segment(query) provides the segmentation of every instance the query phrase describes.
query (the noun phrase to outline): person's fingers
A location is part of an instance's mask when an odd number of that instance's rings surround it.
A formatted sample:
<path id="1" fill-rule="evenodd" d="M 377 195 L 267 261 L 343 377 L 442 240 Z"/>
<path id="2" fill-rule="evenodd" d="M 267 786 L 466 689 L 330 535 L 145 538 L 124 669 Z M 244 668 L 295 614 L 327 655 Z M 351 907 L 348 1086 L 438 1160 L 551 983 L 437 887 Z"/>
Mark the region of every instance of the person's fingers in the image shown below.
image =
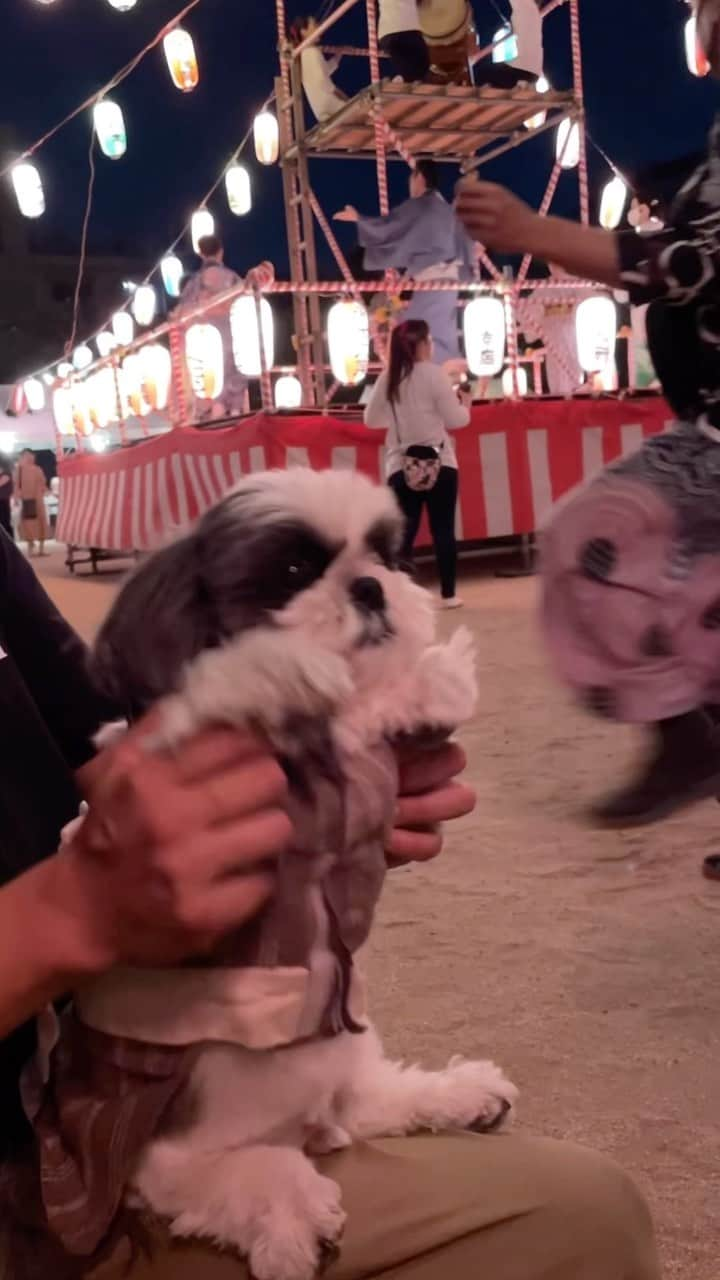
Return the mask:
<path id="1" fill-rule="evenodd" d="M 230 880 L 218 887 L 205 903 L 203 913 L 203 930 L 206 929 L 217 937 L 228 933 L 254 917 L 266 903 L 272 893 L 275 881 L 271 874 L 254 874 L 235 881 Z"/>
<path id="2" fill-rule="evenodd" d="M 401 796 L 418 794 L 443 786 L 464 771 L 467 763 L 466 756 L 461 746 L 454 742 L 445 742 L 429 750 L 413 751 L 411 747 L 401 758 L 399 776 L 399 792 Z"/>
<path id="3" fill-rule="evenodd" d="M 431 861 L 439 855 L 442 849 L 443 841 L 442 831 L 429 830 L 417 831 L 395 828 L 387 845 L 386 854 L 389 865 L 400 865 L 412 862 Z"/>
<path id="4" fill-rule="evenodd" d="M 188 823 L 200 828 L 220 826 L 239 818 L 284 804 L 287 794 L 287 778 L 280 765 L 268 755 L 248 761 L 207 778 L 198 785 L 184 789 L 178 797 L 176 814 L 173 818 L 174 829 L 182 830 L 182 812 L 187 809 Z"/>
<path id="5" fill-rule="evenodd" d="M 465 784 L 455 782 L 420 795 L 400 797 L 397 804 L 395 822 L 397 828 L 419 828 L 457 819 L 472 812 L 476 803 L 476 795 L 473 789 Z"/>
<path id="6" fill-rule="evenodd" d="M 197 783 L 237 764 L 254 759 L 269 758 L 267 745 L 254 734 L 226 727 L 218 727 L 202 731 L 181 744 L 173 754 L 176 775 L 180 783 Z"/>
<path id="7" fill-rule="evenodd" d="M 205 883 L 212 881 L 225 883 L 235 878 L 245 877 L 255 869 L 266 873 L 267 867 L 287 849 L 293 838 L 292 824 L 287 814 L 278 809 L 267 809 L 252 816 L 202 833 L 202 838 L 195 837 L 176 845 L 173 854 L 174 861 L 185 868 L 188 881 L 198 877 Z"/>

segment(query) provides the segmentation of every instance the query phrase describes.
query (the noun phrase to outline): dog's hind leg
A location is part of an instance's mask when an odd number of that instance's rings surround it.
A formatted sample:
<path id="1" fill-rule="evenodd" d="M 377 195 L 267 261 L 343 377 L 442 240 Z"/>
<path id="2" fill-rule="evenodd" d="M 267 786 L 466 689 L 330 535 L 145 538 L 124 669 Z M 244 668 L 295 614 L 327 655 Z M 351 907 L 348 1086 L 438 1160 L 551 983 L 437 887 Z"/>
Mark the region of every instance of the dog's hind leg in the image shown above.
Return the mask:
<path id="1" fill-rule="evenodd" d="M 162 1138 L 149 1146 L 136 1173 L 135 1187 L 157 1215 L 167 1219 L 172 1235 L 208 1239 L 222 1247 L 233 1247 L 246 1257 L 254 1280 L 312 1280 L 327 1257 L 335 1256 L 345 1221 L 338 1184 L 320 1174 L 301 1151 L 290 1147 L 259 1145 L 211 1152 L 194 1150 L 188 1142 Z"/>
<path id="2" fill-rule="evenodd" d="M 356 1140 L 426 1131 L 440 1131 L 473 1129 L 479 1132 L 493 1130 L 501 1124 L 517 1097 L 517 1091 L 492 1062 L 454 1058 L 442 1071 L 428 1071 L 416 1066 L 408 1066 L 386 1059 L 376 1033 L 371 1029 L 362 1037 L 354 1058 L 352 1075 L 341 1092 L 337 1114 L 339 1124 Z"/>

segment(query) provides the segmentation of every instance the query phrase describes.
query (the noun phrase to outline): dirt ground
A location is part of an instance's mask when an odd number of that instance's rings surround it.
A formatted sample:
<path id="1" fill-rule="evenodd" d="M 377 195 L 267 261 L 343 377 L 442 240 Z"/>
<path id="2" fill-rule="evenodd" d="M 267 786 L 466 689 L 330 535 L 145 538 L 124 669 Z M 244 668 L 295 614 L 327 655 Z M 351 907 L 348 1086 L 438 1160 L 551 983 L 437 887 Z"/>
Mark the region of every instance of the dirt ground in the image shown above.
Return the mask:
<path id="1" fill-rule="evenodd" d="M 449 831 L 445 855 L 433 864 L 392 873 L 366 963 L 375 1017 L 392 1052 L 439 1065 L 451 1052 L 495 1056 L 523 1091 L 517 1125 L 536 1132 L 575 1139 L 611 1153 L 636 1176 L 653 1202 L 668 1278 L 717 1280 L 720 1273 L 720 1107 L 718 1103 L 720 1032 L 720 884 L 708 884 L 698 874 L 702 855 L 720 848 L 720 809 L 713 801 L 645 833 L 599 834 L 582 825 L 582 807 L 625 773 L 638 745 L 633 733 L 600 724 L 574 709 L 548 675 L 534 620 L 535 581 L 505 580 L 473 572 L 461 584 L 467 606 L 461 618 L 475 632 L 480 659 L 481 695 L 478 715 L 461 736 L 469 756 L 469 775 L 479 794 L 477 812 Z M 46 585 L 66 615 L 89 638 L 108 604 L 118 577 L 68 579 L 54 557 L 42 566 Z M 455 615 L 442 621 L 449 631 L 461 619 Z"/>

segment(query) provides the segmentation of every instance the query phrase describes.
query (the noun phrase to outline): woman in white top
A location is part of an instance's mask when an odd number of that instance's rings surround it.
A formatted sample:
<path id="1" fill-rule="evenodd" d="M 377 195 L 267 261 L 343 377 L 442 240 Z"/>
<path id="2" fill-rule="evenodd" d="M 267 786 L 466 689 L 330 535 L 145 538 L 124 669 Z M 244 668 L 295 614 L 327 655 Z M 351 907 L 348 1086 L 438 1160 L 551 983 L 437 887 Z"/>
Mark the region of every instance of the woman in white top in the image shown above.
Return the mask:
<path id="1" fill-rule="evenodd" d="M 417 0 L 379 0 L 378 36 L 380 47 L 391 59 L 395 71 L 406 82 L 423 81 L 430 71 L 430 56 L 420 25 Z"/>
<path id="2" fill-rule="evenodd" d="M 327 58 L 319 45 L 314 43 L 307 46 L 300 54 L 302 85 L 310 107 L 318 122 L 322 122 L 332 117 L 347 101 L 347 96 L 335 86 L 332 76 L 340 63 L 341 57 Z M 290 41 L 296 48 L 317 29 L 318 23 L 314 17 L 300 17 L 294 21 L 290 30 Z"/>
<path id="3" fill-rule="evenodd" d="M 468 404 L 460 402 L 445 371 L 432 361 L 432 337 L 427 323 L 422 320 L 408 320 L 398 325 L 392 333 L 389 367 L 378 379 L 365 410 L 365 425 L 387 430 L 386 457 L 386 474 L 406 519 L 406 528 L 401 557 L 410 564 L 423 509 L 426 505 L 441 581 L 442 607 L 458 608 L 462 603 L 456 595 L 456 562 L 455 515 L 458 492 L 458 474 L 455 447 L 449 432 L 467 425 L 471 419 Z M 437 470 L 437 478 L 431 487 L 415 489 L 405 476 L 417 468 L 417 464 L 425 464 L 429 471 Z"/>

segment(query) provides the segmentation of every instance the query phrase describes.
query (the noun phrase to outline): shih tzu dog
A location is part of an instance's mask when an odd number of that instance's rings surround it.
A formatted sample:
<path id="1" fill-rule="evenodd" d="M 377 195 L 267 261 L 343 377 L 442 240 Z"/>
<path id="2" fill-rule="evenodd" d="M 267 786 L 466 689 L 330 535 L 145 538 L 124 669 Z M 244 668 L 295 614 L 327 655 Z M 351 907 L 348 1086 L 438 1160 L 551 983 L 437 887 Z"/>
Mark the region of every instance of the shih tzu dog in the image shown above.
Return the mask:
<path id="1" fill-rule="evenodd" d="M 47 1073 L 54 1082 L 52 1125 L 40 1096 L 35 1107 L 46 1173 L 58 1169 L 57 1148 L 80 1172 L 58 1191 L 58 1178 L 44 1177 L 48 1218 L 68 1250 L 78 1254 L 95 1249 L 125 1197 L 167 1221 L 175 1236 L 206 1238 L 245 1255 L 255 1280 L 310 1280 L 340 1240 L 345 1217 L 337 1184 L 319 1172 L 312 1158 L 364 1139 L 429 1130 L 492 1130 L 509 1112 L 517 1092 L 492 1063 L 454 1058 L 442 1072 L 389 1062 L 367 1017 L 353 955 L 366 941 L 386 870 L 384 849 L 397 797 L 396 747 L 409 739 L 438 741 L 469 716 L 475 701 L 474 661 L 469 634 L 461 629 L 446 645 L 435 642 L 431 599 L 396 567 L 401 521 L 391 493 L 355 473 L 294 470 L 250 476 L 202 518 L 190 534 L 149 558 L 122 589 L 97 641 L 93 660 L 100 684 L 132 718 L 160 700 L 163 725 L 147 749 L 169 749 L 205 723 L 251 724 L 269 739 L 287 769 L 296 842 L 281 862 L 275 899 L 257 921 L 226 940 L 213 958 L 176 969 L 115 971 L 76 994 L 70 1032 L 63 1028 Z M 79 1087 L 77 1062 L 101 1057 L 103 1071 L 87 1070 Z M 134 1106 L 140 1107 L 144 1126 L 133 1128 Z"/>

